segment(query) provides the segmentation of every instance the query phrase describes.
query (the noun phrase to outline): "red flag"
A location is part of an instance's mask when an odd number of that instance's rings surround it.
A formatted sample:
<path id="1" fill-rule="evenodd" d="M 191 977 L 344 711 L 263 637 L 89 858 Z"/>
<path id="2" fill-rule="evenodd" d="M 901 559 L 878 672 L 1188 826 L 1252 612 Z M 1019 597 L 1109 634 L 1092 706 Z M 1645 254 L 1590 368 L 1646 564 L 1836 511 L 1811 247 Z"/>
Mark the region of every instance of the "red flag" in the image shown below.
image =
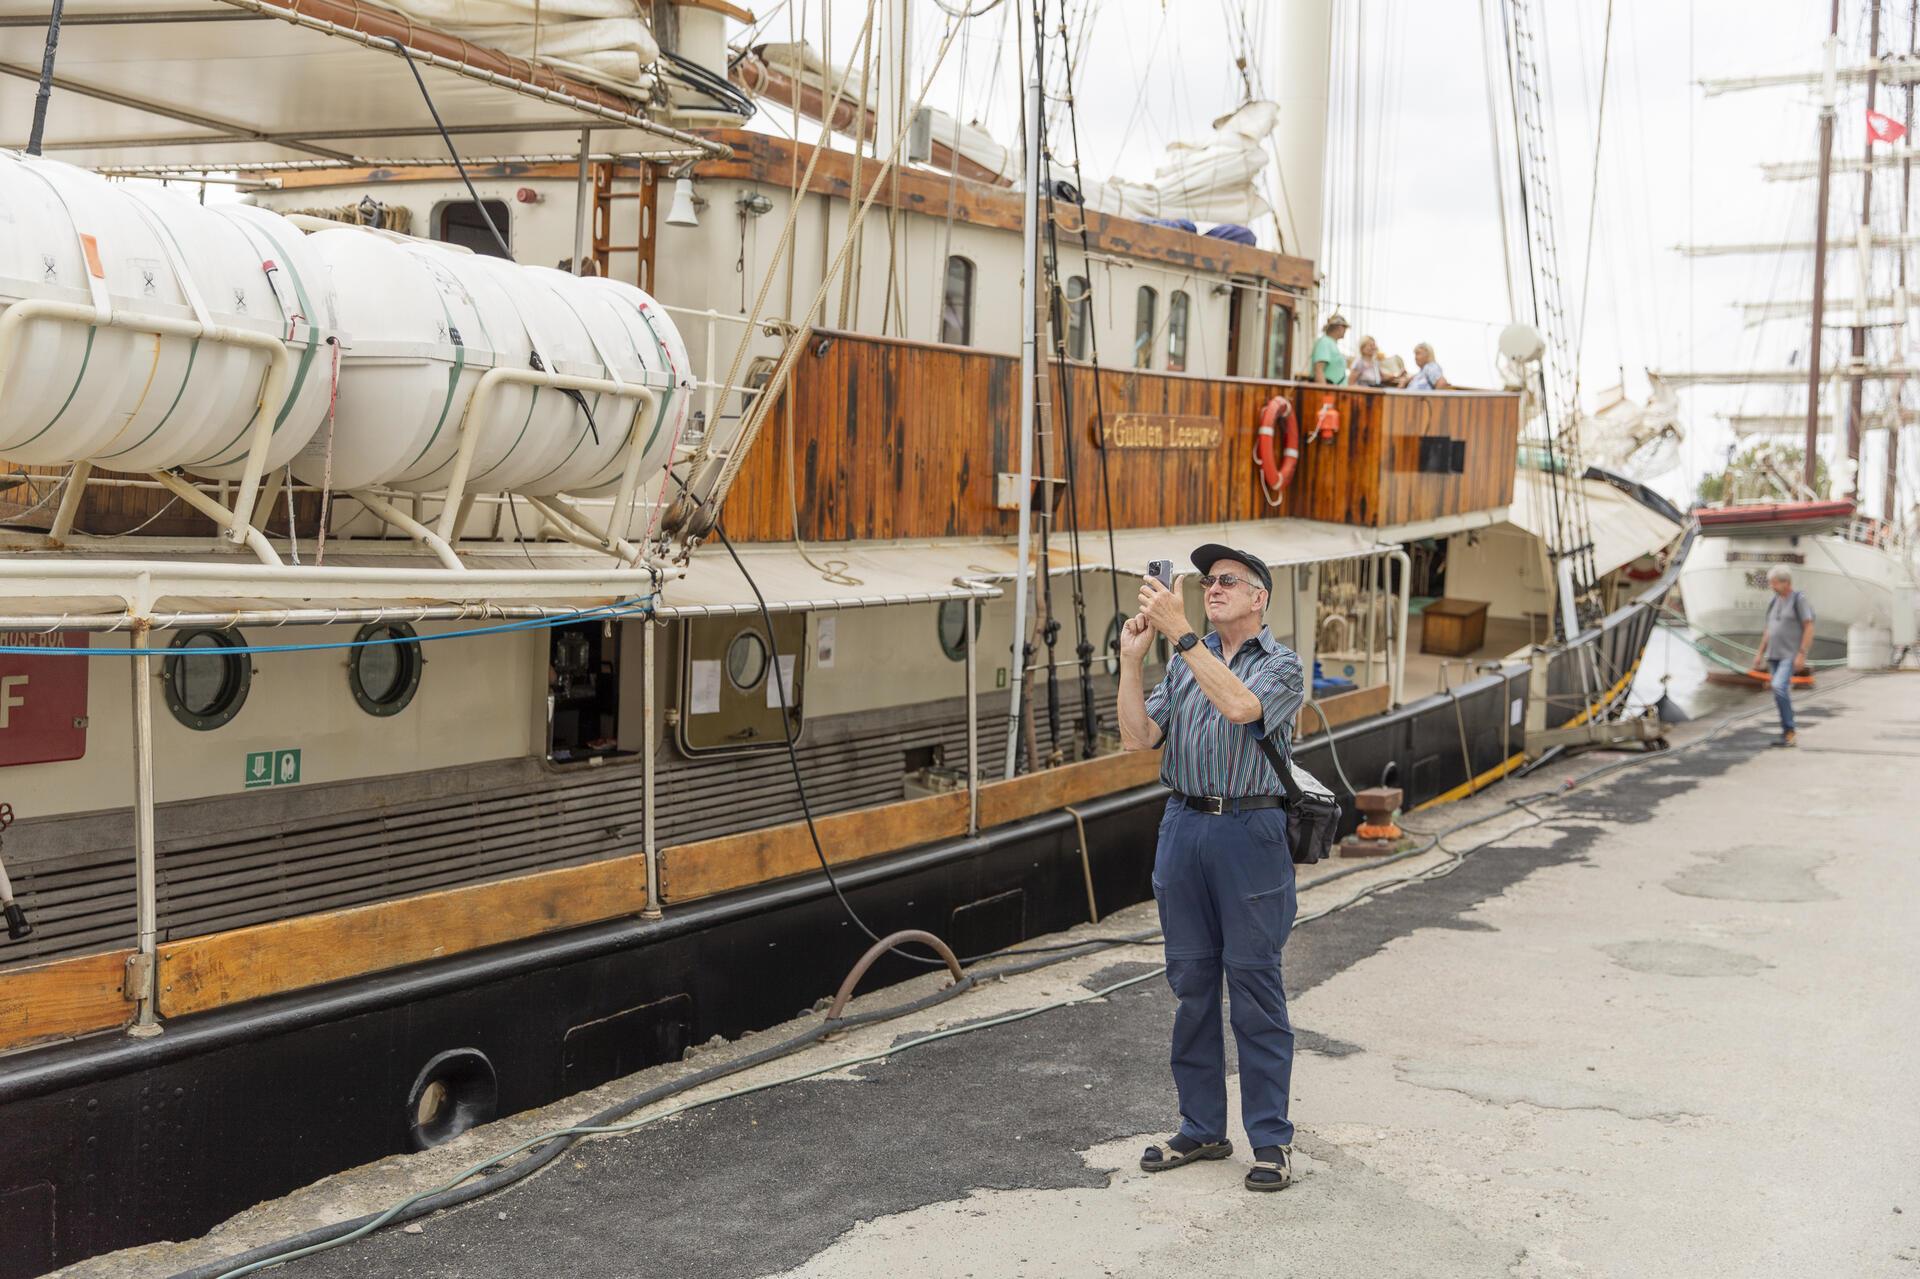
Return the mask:
<path id="1" fill-rule="evenodd" d="M 1866 110 L 1867 133 L 1872 141 L 1891 143 L 1899 141 L 1908 132 L 1902 124 L 1879 112 Z"/>

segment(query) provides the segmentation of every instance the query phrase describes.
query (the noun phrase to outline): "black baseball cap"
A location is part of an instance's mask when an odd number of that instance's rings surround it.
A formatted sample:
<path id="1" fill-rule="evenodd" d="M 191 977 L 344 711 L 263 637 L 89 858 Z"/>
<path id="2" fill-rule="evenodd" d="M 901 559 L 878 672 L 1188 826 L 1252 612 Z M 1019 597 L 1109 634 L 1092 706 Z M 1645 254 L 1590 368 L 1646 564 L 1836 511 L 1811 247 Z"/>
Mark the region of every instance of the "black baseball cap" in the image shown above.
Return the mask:
<path id="1" fill-rule="evenodd" d="M 1215 543 L 1208 543 L 1197 548 L 1192 552 L 1191 560 L 1200 573 L 1209 573 L 1214 563 L 1223 559 L 1230 559 L 1246 565 L 1257 575 L 1264 589 L 1271 595 L 1272 591 L 1272 574 L 1263 559 L 1246 551 Z"/>

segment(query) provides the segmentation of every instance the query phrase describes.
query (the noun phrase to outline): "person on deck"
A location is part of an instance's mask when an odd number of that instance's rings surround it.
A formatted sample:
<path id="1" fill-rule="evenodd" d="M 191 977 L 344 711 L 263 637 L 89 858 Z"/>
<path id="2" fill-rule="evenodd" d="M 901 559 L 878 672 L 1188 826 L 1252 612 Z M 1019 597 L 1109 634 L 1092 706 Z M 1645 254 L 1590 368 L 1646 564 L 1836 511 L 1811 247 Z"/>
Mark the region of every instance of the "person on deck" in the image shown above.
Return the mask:
<path id="1" fill-rule="evenodd" d="M 1183 1123 L 1174 1136 L 1146 1147 L 1140 1167 L 1153 1173 L 1232 1154 L 1228 1138 L 1221 986 L 1225 977 L 1240 1068 L 1241 1113 L 1256 1161 L 1243 1180 L 1250 1191 L 1278 1191 L 1290 1184 L 1293 1128 L 1288 1115 L 1294 1040 L 1282 984 L 1281 955 L 1298 907 L 1280 780 L 1260 749 L 1258 738 L 1275 737 L 1283 755 L 1305 696 L 1302 662 L 1261 622 L 1273 585 L 1265 562 L 1245 551 L 1210 543 L 1193 551 L 1211 631 L 1203 640 L 1190 626 L 1180 596 L 1150 577 L 1141 587 L 1138 612 L 1122 629 L 1118 716 L 1124 749 L 1143 750 L 1164 744 L 1160 781 L 1171 791 L 1160 826 L 1152 881 L 1164 938 L 1167 980 L 1177 1000 L 1170 1059 Z M 1144 660 L 1157 632 L 1178 650 L 1150 695 L 1143 690 Z"/>
<path id="2" fill-rule="evenodd" d="M 1346 358 L 1339 345 L 1348 329 L 1348 324 L 1344 317 L 1335 312 L 1325 323 L 1322 334 L 1316 341 L 1310 356 L 1310 380 L 1319 383 L 1344 386 L 1348 379 L 1348 367 Z"/>
<path id="3" fill-rule="evenodd" d="M 1414 349 L 1414 361 L 1417 371 L 1407 383 L 1405 389 L 1417 391 L 1436 391 L 1452 389 L 1436 359 L 1434 351 L 1430 344 L 1420 343 Z"/>
<path id="4" fill-rule="evenodd" d="M 1796 668 L 1805 664 L 1813 640 L 1815 620 L 1813 609 L 1804 594 L 1793 588 L 1791 571 L 1786 565 L 1775 565 L 1768 573 L 1768 582 L 1774 597 L 1768 601 L 1761 642 L 1752 668 L 1769 670 L 1769 682 L 1779 715 L 1781 735 L 1770 744 L 1790 748 L 1796 745 L 1795 721 L 1791 701 L 1791 682 Z"/>
<path id="5" fill-rule="evenodd" d="M 1363 336 L 1360 340 L 1356 357 L 1351 370 L 1353 385 L 1369 387 L 1401 387 L 1407 382 L 1407 375 L 1397 367 L 1398 361 L 1381 356 L 1376 340 L 1370 336 Z"/>

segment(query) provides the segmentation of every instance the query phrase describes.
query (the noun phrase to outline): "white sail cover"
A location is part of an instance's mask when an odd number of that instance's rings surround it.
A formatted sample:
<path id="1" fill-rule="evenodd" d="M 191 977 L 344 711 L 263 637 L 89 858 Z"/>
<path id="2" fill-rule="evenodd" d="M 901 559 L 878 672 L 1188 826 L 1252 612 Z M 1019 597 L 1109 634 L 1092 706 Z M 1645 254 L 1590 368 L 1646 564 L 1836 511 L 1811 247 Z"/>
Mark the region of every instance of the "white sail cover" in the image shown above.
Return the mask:
<path id="1" fill-rule="evenodd" d="M 796 83 L 819 92 L 823 104 L 833 98 L 835 88 L 840 85 L 840 100 L 855 108 L 864 99 L 869 129 L 876 117 L 876 104 L 856 69 L 838 63 L 830 67 L 809 43 L 772 42 L 755 46 L 754 52 L 771 67 L 792 78 Z M 1007 182 L 1016 182 L 1021 174 L 1017 156 L 975 123 L 961 121 L 936 107 L 927 107 L 931 120 L 931 139 Z"/>
<path id="2" fill-rule="evenodd" d="M 1280 107 L 1271 101 L 1254 100 L 1213 122 L 1213 134 L 1203 142 L 1173 142 L 1150 183 L 1121 180 L 1089 181 L 1083 194 L 1088 207 L 1133 218 L 1185 219 L 1200 223 L 1234 223 L 1248 226 L 1272 210 L 1257 188 L 1257 177 L 1271 159 L 1267 139 L 1277 125 Z"/>
<path id="3" fill-rule="evenodd" d="M 643 96 L 652 84 L 651 66 L 659 60 L 659 47 L 632 0 L 383 0 L 384 6 L 448 34 L 519 58 L 528 59 L 631 96 Z"/>
<path id="4" fill-rule="evenodd" d="M 1271 211 L 1258 189 L 1258 177 L 1272 158 L 1267 139 L 1278 123 L 1279 105 L 1257 99 L 1214 121 L 1211 136 L 1200 142 L 1173 142 L 1149 183 L 1116 179 L 1086 181 L 1083 197 L 1087 206 L 1124 217 L 1249 225 Z M 844 84 L 840 97 L 848 105 L 866 101 L 869 122 L 874 118 L 875 104 L 856 69 L 836 64 L 830 67 L 808 43 L 775 42 L 755 46 L 754 52 L 770 66 L 820 94 L 823 103 L 832 98 L 834 86 Z M 930 108 L 932 141 L 949 148 L 1009 184 L 1019 186 L 1022 173 L 1020 156 L 975 123 L 963 122 L 936 108 Z"/>

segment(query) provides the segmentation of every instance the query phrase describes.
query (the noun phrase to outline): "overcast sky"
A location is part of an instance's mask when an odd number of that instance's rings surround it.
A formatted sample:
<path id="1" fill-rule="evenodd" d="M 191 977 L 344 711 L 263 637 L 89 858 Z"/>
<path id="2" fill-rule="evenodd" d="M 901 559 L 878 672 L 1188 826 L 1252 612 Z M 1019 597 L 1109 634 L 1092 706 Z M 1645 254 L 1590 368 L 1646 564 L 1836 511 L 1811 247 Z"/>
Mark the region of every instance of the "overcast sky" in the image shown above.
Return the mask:
<path id="1" fill-rule="evenodd" d="M 1787 0 L 1615 0 L 1591 267 L 1587 252 L 1606 0 L 1533 0 L 1548 46 L 1553 194 L 1562 290 L 1570 316 L 1581 314 L 1582 277 L 1592 272 L 1580 356 L 1585 400 L 1622 380 L 1635 398 L 1645 395 L 1645 368 L 1778 366 L 1806 346 L 1804 322 L 1747 329 L 1734 303 L 1808 294 L 1812 255 L 1687 259 L 1672 250 L 1680 242 L 1812 239 L 1813 183 L 1763 181 L 1759 163 L 1813 158 L 1818 119 L 1811 87 L 1704 97 L 1698 78 L 1818 69 L 1826 6 Z M 1340 304 L 1389 351 L 1409 355 L 1414 341 L 1433 341 L 1452 378 L 1465 384 L 1494 384 L 1494 338 L 1511 316 L 1495 195 L 1479 0 L 1368 0 L 1361 51 L 1336 59 L 1335 78 L 1357 77 L 1370 122 L 1365 139 L 1339 138 L 1328 180 L 1358 183 L 1365 216 L 1330 226 L 1325 266 L 1359 262 L 1359 277 L 1335 282 Z M 1210 122 L 1244 100 L 1234 61 L 1242 8 L 1252 14 L 1256 65 L 1277 65 L 1292 0 L 1098 0 L 1078 63 L 1079 126 L 1089 176 L 1149 178 L 1169 140 L 1204 138 Z M 968 24 L 935 77 L 927 102 L 967 118 L 979 118 L 1006 144 L 1017 141 L 1019 0 L 1009 0 Z M 1803 411 L 1805 390 L 1691 391 L 1681 399 L 1690 439 L 1680 469 L 1658 485 L 1676 496 L 1691 492 L 1700 471 L 1720 466 L 1731 438 L 1715 413 Z M 930 0 L 914 0 L 922 76 L 948 22 Z M 1838 151 L 1859 154 L 1863 140 L 1859 90 L 1839 108 Z M 1835 230 L 1857 218 L 1859 176 L 1836 179 Z M 850 44 L 864 6 L 838 0 L 831 16 L 839 45 Z M 1857 54 L 1865 49 L 1866 3 L 1848 0 L 1842 29 Z M 1882 45 L 1907 46 L 1906 5 L 1895 6 Z M 820 46 L 821 0 L 805 0 L 808 39 Z M 788 39 L 787 8 L 768 22 L 762 39 Z M 1852 257 L 1835 255 L 1829 269 L 1852 280 Z M 1880 108 L 1898 117 L 1902 105 L 1883 89 Z M 1271 245 L 1272 221 L 1257 228 Z"/>

